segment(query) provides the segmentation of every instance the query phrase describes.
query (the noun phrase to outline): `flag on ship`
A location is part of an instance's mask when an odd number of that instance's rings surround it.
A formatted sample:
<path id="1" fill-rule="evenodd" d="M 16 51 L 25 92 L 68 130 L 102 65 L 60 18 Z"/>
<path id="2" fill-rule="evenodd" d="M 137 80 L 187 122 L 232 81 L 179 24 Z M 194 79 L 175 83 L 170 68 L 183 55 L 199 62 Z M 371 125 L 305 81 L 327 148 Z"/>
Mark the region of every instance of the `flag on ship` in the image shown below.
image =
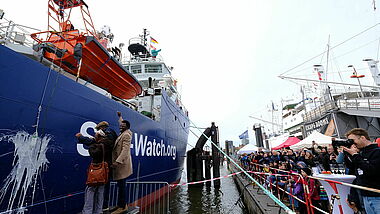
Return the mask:
<path id="1" fill-rule="evenodd" d="M 248 134 L 248 130 L 247 130 L 244 132 L 240 135 L 239 134 L 239 139 L 248 139 L 249 138 Z"/>
<path id="2" fill-rule="evenodd" d="M 277 109 L 275 109 L 275 106 L 272 100 L 272 111 L 277 111 Z"/>
<path id="3" fill-rule="evenodd" d="M 159 44 L 158 43 L 156 39 L 155 41 L 155 39 L 151 37 L 150 40 L 151 38 L 151 43 Z"/>

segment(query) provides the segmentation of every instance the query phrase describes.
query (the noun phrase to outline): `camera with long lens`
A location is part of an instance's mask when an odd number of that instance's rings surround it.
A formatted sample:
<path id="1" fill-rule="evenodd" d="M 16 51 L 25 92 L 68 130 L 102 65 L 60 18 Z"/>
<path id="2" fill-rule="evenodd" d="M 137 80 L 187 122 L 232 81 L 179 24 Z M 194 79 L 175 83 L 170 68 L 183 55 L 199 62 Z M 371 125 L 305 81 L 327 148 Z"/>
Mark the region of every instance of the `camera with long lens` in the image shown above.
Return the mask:
<path id="1" fill-rule="evenodd" d="M 335 148 L 342 146 L 349 148 L 354 144 L 354 140 L 352 139 L 347 139 L 345 140 L 332 140 L 332 146 Z"/>

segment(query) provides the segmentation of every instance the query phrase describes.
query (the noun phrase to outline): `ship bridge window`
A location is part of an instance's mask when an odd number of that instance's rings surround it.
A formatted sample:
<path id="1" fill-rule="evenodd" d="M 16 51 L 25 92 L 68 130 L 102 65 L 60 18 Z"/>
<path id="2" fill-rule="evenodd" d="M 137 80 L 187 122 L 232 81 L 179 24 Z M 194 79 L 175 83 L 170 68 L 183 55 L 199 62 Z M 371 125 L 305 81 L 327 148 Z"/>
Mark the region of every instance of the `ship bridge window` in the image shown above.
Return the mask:
<path id="1" fill-rule="evenodd" d="M 133 74 L 137 74 L 142 73 L 141 65 L 134 65 L 132 66 L 131 67 L 131 71 Z"/>
<path id="2" fill-rule="evenodd" d="M 148 88 L 148 81 L 146 80 L 142 80 L 138 82 L 140 83 L 140 85 L 144 88 Z"/>
<path id="3" fill-rule="evenodd" d="M 145 65 L 145 73 L 162 73 L 162 68 L 161 64 L 157 64 L 159 65 Z"/>
<path id="4" fill-rule="evenodd" d="M 141 79 L 140 84 L 143 88 L 148 88 L 149 85 L 148 80 L 142 80 Z M 154 79 L 153 82 L 153 88 L 160 88 L 161 86 L 159 85 L 159 81 Z M 161 94 L 161 89 L 158 93 L 157 91 L 154 93 L 158 94 L 157 93 Z"/>

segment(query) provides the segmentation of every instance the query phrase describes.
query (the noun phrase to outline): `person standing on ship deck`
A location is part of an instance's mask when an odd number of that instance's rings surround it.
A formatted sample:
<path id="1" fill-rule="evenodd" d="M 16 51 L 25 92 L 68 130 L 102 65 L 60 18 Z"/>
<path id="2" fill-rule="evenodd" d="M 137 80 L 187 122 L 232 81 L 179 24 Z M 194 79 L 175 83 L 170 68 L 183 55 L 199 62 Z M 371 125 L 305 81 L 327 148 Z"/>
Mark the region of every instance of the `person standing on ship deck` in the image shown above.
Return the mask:
<path id="1" fill-rule="evenodd" d="M 130 130 L 130 123 L 122 118 L 121 112 L 117 112 L 119 119 L 120 134 L 115 143 L 112 153 L 113 180 L 117 181 L 118 190 L 118 194 L 117 209 L 111 214 L 119 214 L 124 212 L 128 210 L 126 203 L 126 178 L 130 176 L 133 172 L 132 164 L 132 160 L 130 151 L 130 147 L 132 138 L 132 133 Z"/>

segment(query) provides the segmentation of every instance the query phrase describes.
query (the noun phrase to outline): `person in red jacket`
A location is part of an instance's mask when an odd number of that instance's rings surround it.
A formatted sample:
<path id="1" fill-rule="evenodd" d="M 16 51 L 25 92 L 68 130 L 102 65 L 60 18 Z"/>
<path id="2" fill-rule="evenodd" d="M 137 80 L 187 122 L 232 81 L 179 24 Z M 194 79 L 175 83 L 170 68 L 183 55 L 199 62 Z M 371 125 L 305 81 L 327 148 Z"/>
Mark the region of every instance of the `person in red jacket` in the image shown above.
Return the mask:
<path id="1" fill-rule="evenodd" d="M 311 179 L 307 176 L 311 176 L 312 174 L 312 172 L 310 168 L 302 168 L 301 170 L 301 174 L 304 178 L 305 183 L 308 185 L 309 192 L 312 205 L 320 209 L 321 209 L 320 201 L 320 197 L 319 192 L 320 194 L 320 188 L 319 183 L 314 180 L 315 179 Z M 315 209 L 314 209 L 314 213 L 322 213 Z"/>

